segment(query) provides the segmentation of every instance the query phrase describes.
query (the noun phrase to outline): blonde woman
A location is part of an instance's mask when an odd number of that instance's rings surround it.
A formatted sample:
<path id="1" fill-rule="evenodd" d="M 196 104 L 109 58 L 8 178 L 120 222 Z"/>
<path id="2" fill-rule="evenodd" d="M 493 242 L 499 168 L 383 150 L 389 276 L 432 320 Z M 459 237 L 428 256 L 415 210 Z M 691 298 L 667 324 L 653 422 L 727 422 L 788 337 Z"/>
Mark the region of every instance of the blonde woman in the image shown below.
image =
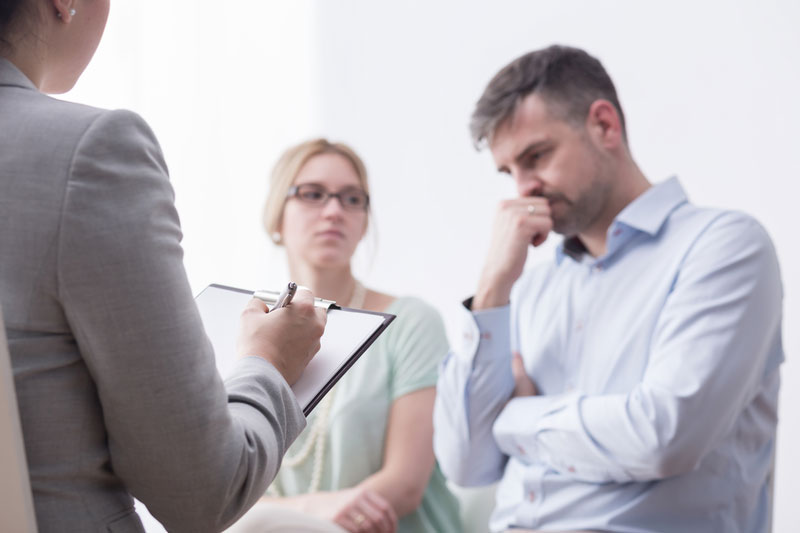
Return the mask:
<path id="1" fill-rule="evenodd" d="M 370 212 L 369 186 L 363 161 L 348 146 L 317 138 L 287 150 L 274 168 L 264 214 L 265 229 L 275 243 L 286 248 L 292 280 L 311 288 L 314 294 L 347 306 L 395 314 L 398 318 L 333 389 L 309 417 L 308 426 L 288 452 L 265 501 L 335 524 L 349 532 L 437 532 L 458 531 L 458 506 L 435 462 L 432 447 L 432 417 L 438 362 L 449 351 L 441 319 L 434 309 L 419 299 L 393 296 L 366 288 L 352 274 L 351 259 L 367 229 Z"/>

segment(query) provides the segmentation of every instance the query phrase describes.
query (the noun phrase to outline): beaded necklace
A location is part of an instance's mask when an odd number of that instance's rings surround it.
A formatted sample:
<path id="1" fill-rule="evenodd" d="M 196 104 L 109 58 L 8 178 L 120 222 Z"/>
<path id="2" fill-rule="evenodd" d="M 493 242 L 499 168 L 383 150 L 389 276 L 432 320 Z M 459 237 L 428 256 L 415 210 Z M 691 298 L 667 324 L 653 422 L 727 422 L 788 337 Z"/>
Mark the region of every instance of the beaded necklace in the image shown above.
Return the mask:
<path id="1" fill-rule="evenodd" d="M 282 468 L 294 468 L 304 463 L 313 455 L 313 461 L 312 474 L 307 493 L 317 492 L 320 486 L 324 462 L 324 457 L 328 428 L 328 421 L 337 387 L 335 385 L 323 399 L 318 407 L 319 411 L 312 427 L 308 428 L 309 434 L 302 447 L 293 455 L 286 454 L 282 462 Z M 366 289 L 358 280 L 354 280 L 355 285 L 347 307 L 352 308 L 362 308 L 366 297 Z M 269 488 L 273 489 L 274 485 Z"/>

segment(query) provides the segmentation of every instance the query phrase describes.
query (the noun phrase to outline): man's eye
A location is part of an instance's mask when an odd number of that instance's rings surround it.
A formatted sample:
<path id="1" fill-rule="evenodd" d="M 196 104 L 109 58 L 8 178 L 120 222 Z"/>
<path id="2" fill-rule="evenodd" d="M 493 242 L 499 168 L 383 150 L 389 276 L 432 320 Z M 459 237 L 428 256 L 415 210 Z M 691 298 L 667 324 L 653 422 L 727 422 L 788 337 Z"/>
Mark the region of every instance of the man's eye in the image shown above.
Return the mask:
<path id="1" fill-rule="evenodd" d="M 541 157 L 541 152 L 530 154 L 526 160 L 526 165 L 529 167 L 535 166 L 535 165 Z"/>

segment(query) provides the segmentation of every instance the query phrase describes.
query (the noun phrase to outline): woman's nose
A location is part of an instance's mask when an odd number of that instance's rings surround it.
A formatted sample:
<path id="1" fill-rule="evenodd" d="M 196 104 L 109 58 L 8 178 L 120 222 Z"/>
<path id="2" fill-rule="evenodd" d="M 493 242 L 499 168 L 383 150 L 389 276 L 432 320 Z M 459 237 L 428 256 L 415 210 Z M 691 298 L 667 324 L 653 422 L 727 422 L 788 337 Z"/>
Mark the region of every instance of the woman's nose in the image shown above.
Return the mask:
<path id="1" fill-rule="evenodd" d="M 330 195 L 326 200 L 322 207 L 323 213 L 326 216 L 341 215 L 343 211 L 343 207 L 340 199 L 338 196 Z"/>

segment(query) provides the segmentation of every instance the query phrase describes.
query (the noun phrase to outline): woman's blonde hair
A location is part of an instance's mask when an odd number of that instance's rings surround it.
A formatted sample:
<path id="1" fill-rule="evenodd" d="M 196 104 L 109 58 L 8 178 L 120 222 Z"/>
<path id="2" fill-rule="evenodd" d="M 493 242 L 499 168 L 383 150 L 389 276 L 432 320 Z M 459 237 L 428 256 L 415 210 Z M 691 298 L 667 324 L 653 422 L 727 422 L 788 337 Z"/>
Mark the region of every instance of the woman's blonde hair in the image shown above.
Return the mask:
<path id="1" fill-rule="evenodd" d="M 336 142 L 331 142 L 324 138 L 319 138 L 306 141 L 290 148 L 285 151 L 274 166 L 270 178 L 270 185 L 263 213 L 263 223 L 268 235 L 276 244 L 280 244 L 279 228 L 282 219 L 284 206 L 288 192 L 303 165 L 314 156 L 331 153 L 341 155 L 351 163 L 356 173 L 360 186 L 369 195 L 369 187 L 366 168 L 363 162 L 353 149 L 345 144 Z"/>

